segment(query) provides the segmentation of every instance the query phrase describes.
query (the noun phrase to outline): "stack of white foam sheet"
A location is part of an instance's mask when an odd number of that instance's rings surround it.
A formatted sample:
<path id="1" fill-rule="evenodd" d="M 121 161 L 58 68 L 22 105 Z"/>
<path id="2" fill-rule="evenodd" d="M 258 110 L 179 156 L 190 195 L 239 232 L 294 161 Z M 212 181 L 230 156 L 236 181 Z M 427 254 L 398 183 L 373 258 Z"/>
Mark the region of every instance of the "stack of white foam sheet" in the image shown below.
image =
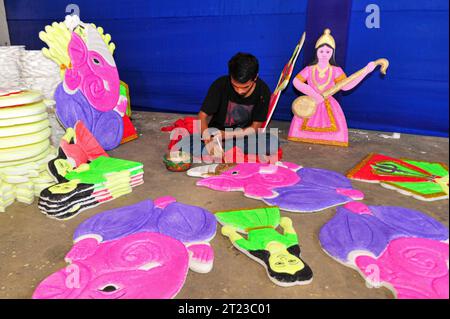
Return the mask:
<path id="1" fill-rule="evenodd" d="M 33 203 L 35 196 L 39 196 L 41 191 L 55 183 L 54 179 L 47 171 L 47 163 L 56 156 L 55 151 L 50 142 L 51 130 L 46 106 L 40 93 L 35 91 L 10 90 L 0 89 L 0 212 L 4 212 L 6 208 L 16 200 L 23 203 L 29 204 Z"/>
<path id="2" fill-rule="evenodd" d="M 41 92 L 46 99 L 52 99 L 57 86 L 61 83 L 61 75 L 59 67 L 55 63 L 44 56 L 40 50 L 24 50 L 20 56 L 21 74 L 22 80 L 26 88 Z"/>
<path id="3" fill-rule="evenodd" d="M 24 51 L 24 46 L 0 46 L 0 88 L 5 87 L 16 89 L 21 89 L 23 86 L 21 71 L 21 57 Z"/>

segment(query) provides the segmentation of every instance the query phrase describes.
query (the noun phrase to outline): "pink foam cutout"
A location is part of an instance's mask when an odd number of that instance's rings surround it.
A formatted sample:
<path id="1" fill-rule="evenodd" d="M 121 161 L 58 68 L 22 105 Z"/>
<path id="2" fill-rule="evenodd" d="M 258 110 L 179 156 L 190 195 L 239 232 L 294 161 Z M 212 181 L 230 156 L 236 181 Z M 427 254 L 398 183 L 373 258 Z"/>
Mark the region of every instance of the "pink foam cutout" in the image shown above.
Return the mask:
<path id="1" fill-rule="evenodd" d="M 419 238 L 401 238 L 391 242 L 383 254 L 377 259 L 367 256 L 361 256 L 356 258 L 355 263 L 362 273 L 373 282 L 377 283 L 385 283 L 394 288 L 399 299 L 449 299 L 449 271 L 448 267 L 449 255 L 449 245 L 438 241 Z"/>
<path id="2" fill-rule="evenodd" d="M 373 214 L 370 209 L 367 205 L 361 202 L 349 202 L 351 203 L 347 203 L 344 207 L 354 213 L 364 215 L 362 214 L 372 215 L 374 215 Z"/>
<path id="3" fill-rule="evenodd" d="M 274 195 L 273 189 L 283 187 L 294 185 L 300 181 L 300 179 L 295 170 L 290 169 L 282 166 L 268 164 L 250 163 L 243 163 L 221 174 L 223 175 L 206 178 L 197 182 L 197 186 L 203 186 L 220 191 L 244 191 L 246 196 L 259 198 L 270 197 Z"/>
<path id="4" fill-rule="evenodd" d="M 93 239 L 87 239 L 75 244 L 74 248 L 66 257 L 73 260 L 70 265 L 47 278 L 40 284 L 33 295 L 33 299 L 147 299 L 172 298 L 178 293 L 185 281 L 188 270 L 189 262 L 188 252 L 184 244 L 177 240 L 161 234 L 144 232 L 128 236 L 120 239 L 102 243 L 98 243 Z"/>
<path id="5" fill-rule="evenodd" d="M 174 197 L 168 196 L 166 197 L 162 197 L 155 200 L 154 201 L 155 206 L 163 209 L 167 207 L 168 205 L 177 201 Z"/>

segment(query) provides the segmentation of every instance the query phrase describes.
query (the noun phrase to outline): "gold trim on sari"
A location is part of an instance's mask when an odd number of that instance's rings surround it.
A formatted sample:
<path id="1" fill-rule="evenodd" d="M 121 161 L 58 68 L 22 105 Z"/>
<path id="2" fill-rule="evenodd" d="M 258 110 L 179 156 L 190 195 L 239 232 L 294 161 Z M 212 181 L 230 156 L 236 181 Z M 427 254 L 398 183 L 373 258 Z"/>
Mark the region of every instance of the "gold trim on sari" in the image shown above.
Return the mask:
<path id="1" fill-rule="evenodd" d="M 296 76 L 297 79 L 304 83 L 306 83 L 307 80 L 299 74 Z"/>
<path id="2" fill-rule="evenodd" d="M 334 81 L 336 84 L 342 81 L 347 78 L 346 74 L 344 72 L 341 76 L 337 77 Z"/>
<path id="3" fill-rule="evenodd" d="M 292 137 L 288 137 L 288 140 L 291 141 L 308 143 L 312 144 L 316 144 L 333 146 L 348 147 L 349 145 L 349 143 L 347 142 L 343 142 L 327 140 L 312 139 L 304 138 Z"/>
<path id="4" fill-rule="evenodd" d="M 301 130 L 303 131 L 316 132 L 334 132 L 338 131 L 336 120 L 333 113 L 332 108 L 330 101 L 327 98 L 325 101 L 325 105 L 330 121 L 331 126 L 322 128 L 320 127 L 312 127 L 308 125 L 310 119 L 304 119 L 302 125 Z"/>

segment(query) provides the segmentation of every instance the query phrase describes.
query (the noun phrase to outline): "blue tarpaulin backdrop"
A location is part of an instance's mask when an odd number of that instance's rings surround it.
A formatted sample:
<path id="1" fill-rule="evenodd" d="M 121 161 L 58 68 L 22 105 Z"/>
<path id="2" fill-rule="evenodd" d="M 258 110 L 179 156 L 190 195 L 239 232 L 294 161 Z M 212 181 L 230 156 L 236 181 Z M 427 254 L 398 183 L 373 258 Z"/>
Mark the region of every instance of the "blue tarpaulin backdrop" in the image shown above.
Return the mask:
<path id="1" fill-rule="evenodd" d="M 274 89 L 283 66 L 289 58 L 303 31 L 317 19 L 318 10 L 307 10 L 318 4 L 326 8 L 328 0 L 139 0 L 130 1 L 99 0 L 76 0 L 82 21 L 100 24 L 112 37 L 118 48 L 115 55 L 121 78 L 130 85 L 133 106 L 145 109 L 193 113 L 197 112 L 211 82 L 221 75 L 227 73 L 227 61 L 237 51 L 251 52 L 259 58 L 261 65 L 261 77 Z M 350 10 L 349 22 L 335 32 L 342 34 L 336 40 L 347 44 L 341 54 L 345 55 L 345 71 L 349 74 L 360 69 L 370 61 L 382 57 L 390 58 L 391 66 L 385 78 L 380 77 L 378 72 L 373 74 L 355 90 L 342 96 L 341 102 L 350 127 L 444 136 L 448 136 L 448 0 L 345 0 L 352 7 L 341 9 L 344 17 L 346 9 Z M 48 23 L 64 20 L 66 7 L 72 1 L 52 0 L 5 0 L 12 44 L 25 44 L 28 49 L 40 49 L 44 46 L 37 35 Z M 290 105 L 298 94 L 291 85 L 282 96 L 274 118 L 289 121 L 292 117 Z M 366 28 L 366 7 L 370 4 L 378 4 L 381 14 L 380 29 Z M 305 62 L 302 55 L 294 71 L 298 73 Z M 309 48 L 320 31 L 308 38 Z"/>

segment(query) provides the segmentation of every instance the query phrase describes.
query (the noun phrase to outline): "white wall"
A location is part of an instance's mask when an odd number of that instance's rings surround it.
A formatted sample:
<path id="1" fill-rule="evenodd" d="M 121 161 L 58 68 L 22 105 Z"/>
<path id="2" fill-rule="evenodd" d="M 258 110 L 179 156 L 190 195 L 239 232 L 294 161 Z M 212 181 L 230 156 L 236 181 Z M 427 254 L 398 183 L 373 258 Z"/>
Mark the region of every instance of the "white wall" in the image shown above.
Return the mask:
<path id="1" fill-rule="evenodd" d="M 9 33 L 7 24 L 6 15 L 4 4 L 4 0 L 0 0 L 0 46 L 9 45 L 10 45 Z"/>

